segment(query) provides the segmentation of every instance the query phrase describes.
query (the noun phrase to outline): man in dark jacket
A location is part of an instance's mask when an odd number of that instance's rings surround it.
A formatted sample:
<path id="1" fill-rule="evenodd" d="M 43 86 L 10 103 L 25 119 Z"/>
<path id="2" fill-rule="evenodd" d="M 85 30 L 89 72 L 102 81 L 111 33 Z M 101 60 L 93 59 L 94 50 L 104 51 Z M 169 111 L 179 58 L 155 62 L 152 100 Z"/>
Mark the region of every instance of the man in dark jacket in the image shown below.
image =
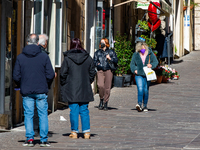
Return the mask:
<path id="1" fill-rule="evenodd" d="M 40 135 L 40 147 L 46 146 L 50 146 L 48 139 L 48 113 L 47 111 L 48 107 L 47 98 L 48 88 L 51 84 L 54 78 L 55 74 L 48 56 L 46 53 L 42 53 L 40 48 L 37 44 L 39 39 L 38 35 L 34 34 L 30 34 L 27 38 L 27 46 L 23 49 L 22 53 L 18 55 L 13 72 L 13 78 L 16 83 L 20 87 L 20 91 L 22 95 L 23 100 L 24 114 L 25 118 L 24 120 L 26 131 L 26 136 L 27 138 L 23 146 L 33 146 L 34 134 L 33 126 L 34 106 L 35 102 L 37 108 L 39 117 Z"/>
<path id="2" fill-rule="evenodd" d="M 48 36 L 45 34 L 41 34 L 40 33 L 39 38 L 38 44 L 42 52 L 47 53 L 45 54 L 49 55 L 49 52 L 46 50 L 48 41 Z M 36 134 L 33 136 L 38 137 L 39 135 L 39 118 L 36 106 L 35 104 L 34 114 L 33 121 L 34 134 Z M 49 133 L 48 136 L 51 136 Z M 56 72 L 55 75 L 56 77 Z"/>

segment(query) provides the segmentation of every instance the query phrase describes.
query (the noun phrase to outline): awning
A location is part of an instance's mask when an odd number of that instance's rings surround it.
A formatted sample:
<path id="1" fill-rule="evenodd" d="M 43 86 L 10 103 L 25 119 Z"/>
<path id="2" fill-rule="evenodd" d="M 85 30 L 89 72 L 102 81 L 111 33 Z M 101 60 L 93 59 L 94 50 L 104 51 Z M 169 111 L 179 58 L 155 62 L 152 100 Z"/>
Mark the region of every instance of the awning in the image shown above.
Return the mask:
<path id="1" fill-rule="evenodd" d="M 161 8 L 159 8 L 156 6 L 161 12 L 160 16 L 161 15 L 162 16 L 164 15 L 168 17 L 171 15 L 169 14 L 173 14 L 173 11 L 171 7 L 163 0 L 127 0 L 127 1 L 117 4 L 114 5 L 114 7 L 116 7 L 132 2 L 138 2 L 136 7 L 137 9 L 140 8 L 144 10 L 147 10 L 148 9 L 148 5 L 153 2 L 159 2 L 161 6 Z"/>
<path id="2" fill-rule="evenodd" d="M 127 1 L 114 5 L 114 7 L 117 7 L 131 2 L 138 2 L 145 3 L 149 3 L 149 0 L 127 0 Z"/>

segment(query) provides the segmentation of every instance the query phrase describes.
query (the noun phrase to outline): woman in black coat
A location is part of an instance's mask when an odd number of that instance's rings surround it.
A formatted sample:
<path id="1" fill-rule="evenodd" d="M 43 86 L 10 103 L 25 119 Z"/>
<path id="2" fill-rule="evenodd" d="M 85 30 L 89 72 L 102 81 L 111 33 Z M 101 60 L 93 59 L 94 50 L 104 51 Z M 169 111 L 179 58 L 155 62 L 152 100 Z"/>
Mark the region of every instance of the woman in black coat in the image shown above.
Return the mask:
<path id="1" fill-rule="evenodd" d="M 68 102 L 70 110 L 71 134 L 68 136 L 72 138 L 77 138 L 77 133 L 79 132 L 78 128 L 79 124 L 79 113 L 81 117 L 82 131 L 86 139 L 90 138 L 90 120 L 88 106 L 89 102 L 94 101 L 93 94 L 91 86 L 91 84 L 94 80 L 95 74 L 96 74 L 95 67 L 93 63 L 93 61 L 89 54 L 82 48 L 80 40 L 76 38 L 75 38 L 71 40 L 70 50 L 65 52 L 64 53 L 64 60 L 61 67 L 60 79 L 61 87 L 61 93 L 63 101 Z"/>
<path id="2" fill-rule="evenodd" d="M 113 73 L 109 64 L 110 63 L 112 63 L 116 65 L 118 63 L 118 59 L 116 53 L 111 49 L 108 48 L 110 47 L 108 39 L 104 38 L 102 39 L 101 40 L 99 46 L 100 49 L 95 52 L 93 60 L 94 60 L 95 67 L 96 67 L 98 71 L 97 74 L 97 83 L 99 91 L 100 102 L 98 107 L 101 111 L 103 108 L 106 112 L 108 109 L 107 105 L 109 100 L 111 87 L 112 83 Z"/>

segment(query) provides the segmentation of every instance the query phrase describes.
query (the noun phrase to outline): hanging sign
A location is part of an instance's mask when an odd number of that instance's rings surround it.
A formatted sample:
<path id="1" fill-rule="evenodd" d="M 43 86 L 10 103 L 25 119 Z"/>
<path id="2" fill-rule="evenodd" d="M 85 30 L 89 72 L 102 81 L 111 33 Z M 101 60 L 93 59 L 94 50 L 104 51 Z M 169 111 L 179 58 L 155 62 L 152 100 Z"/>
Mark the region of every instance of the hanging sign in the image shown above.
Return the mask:
<path id="1" fill-rule="evenodd" d="M 148 10 L 148 9 L 150 2 L 149 2 L 146 0 L 140 0 L 140 2 L 137 2 L 136 7 L 137 8 L 143 9 L 144 10 Z M 152 2 L 159 2 L 159 0 L 152 0 Z"/>
<path id="2" fill-rule="evenodd" d="M 150 3 L 148 2 L 149 3 L 144 3 L 138 2 L 136 8 L 140 8 L 144 10 L 147 10 Z"/>

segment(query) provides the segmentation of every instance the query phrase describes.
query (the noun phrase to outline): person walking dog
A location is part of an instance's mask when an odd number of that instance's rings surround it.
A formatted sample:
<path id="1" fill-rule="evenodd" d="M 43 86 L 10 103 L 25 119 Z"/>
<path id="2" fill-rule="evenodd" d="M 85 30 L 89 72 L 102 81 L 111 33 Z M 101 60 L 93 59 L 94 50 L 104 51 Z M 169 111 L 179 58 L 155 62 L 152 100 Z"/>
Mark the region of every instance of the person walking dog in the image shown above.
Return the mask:
<path id="1" fill-rule="evenodd" d="M 82 131 L 84 134 L 84 138 L 89 140 L 90 136 L 90 119 L 88 107 L 89 102 L 94 101 L 93 92 L 91 87 L 91 83 L 95 80 L 94 79 L 96 73 L 92 58 L 91 57 L 87 51 L 83 49 L 81 45 L 81 41 L 77 38 L 75 38 L 71 40 L 70 49 L 70 50 L 63 53 L 64 55 L 64 60 L 61 66 L 60 75 L 61 93 L 63 102 L 68 102 L 68 103 L 70 110 L 71 135 L 70 133 L 69 137 L 74 139 L 78 138 L 79 128 L 78 130 L 79 122 L 79 115 L 80 113 L 82 127 Z"/>
<path id="2" fill-rule="evenodd" d="M 97 74 L 97 83 L 99 91 L 100 102 L 98 107 L 100 110 L 105 109 L 103 110 L 108 110 L 108 107 L 107 107 L 110 95 L 110 93 L 112 82 L 113 74 L 110 67 L 109 63 L 113 63 L 116 64 L 118 63 L 118 59 L 116 53 L 111 49 L 109 49 L 109 44 L 108 39 L 104 38 L 102 38 L 100 42 L 99 47 L 100 49 L 95 52 L 93 60 L 94 60 L 95 67 L 96 67 L 98 71 Z"/>
<path id="3" fill-rule="evenodd" d="M 145 42 L 140 42 L 136 44 L 136 50 L 132 57 L 131 63 L 130 66 L 131 71 L 135 74 L 135 79 L 137 87 L 138 93 L 138 105 L 137 103 L 136 108 L 140 113 L 142 110 L 144 111 L 148 111 L 147 105 L 149 96 L 149 86 L 151 82 L 152 81 L 147 81 L 147 80 L 143 67 L 146 66 L 153 69 L 158 65 L 158 61 L 156 57 L 152 51 Z M 142 108 L 142 102 L 143 103 L 143 110 Z"/>
<path id="4" fill-rule="evenodd" d="M 46 53 L 42 53 L 40 48 L 38 45 L 39 36 L 35 34 L 31 34 L 27 36 L 27 46 L 23 48 L 22 53 L 18 55 L 15 64 L 13 72 L 13 78 L 18 87 L 20 87 L 20 91 L 22 95 L 23 100 L 24 116 L 25 116 L 24 120 L 26 132 L 26 140 L 23 144 L 23 146 L 34 146 L 34 133 L 33 124 L 34 108 L 35 103 L 36 105 L 39 118 L 40 138 L 40 146 L 43 147 L 50 146 L 50 143 L 48 141 L 48 111 L 47 113 L 48 107 L 47 98 L 48 88 L 51 84 L 54 78 L 55 74 L 48 56 Z"/>

